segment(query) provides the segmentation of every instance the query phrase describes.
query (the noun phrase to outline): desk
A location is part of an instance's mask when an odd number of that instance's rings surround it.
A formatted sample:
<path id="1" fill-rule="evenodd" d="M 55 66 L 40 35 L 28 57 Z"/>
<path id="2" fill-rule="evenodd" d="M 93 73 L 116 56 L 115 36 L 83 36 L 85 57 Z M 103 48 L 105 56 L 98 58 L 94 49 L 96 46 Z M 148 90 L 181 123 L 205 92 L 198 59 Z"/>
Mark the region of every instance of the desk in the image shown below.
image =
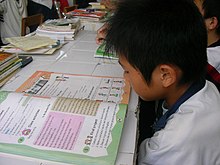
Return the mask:
<path id="1" fill-rule="evenodd" d="M 14 90 L 18 88 L 21 84 L 37 70 L 49 71 L 66 73 L 77 74 L 97 75 L 108 76 L 122 76 L 124 72 L 116 60 L 110 60 L 94 58 L 93 56 L 96 48 L 97 48 L 95 41 L 96 32 L 92 31 L 80 31 L 75 41 L 71 41 L 53 55 L 39 55 L 33 56 L 34 61 L 18 72 L 1 90 Z M 128 110 L 123 130 L 122 137 L 120 144 L 118 156 L 116 161 L 116 165 L 131 165 L 135 164 L 136 154 L 135 155 L 137 136 L 136 138 L 137 130 L 137 124 L 136 111 L 138 103 L 138 96 L 131 89 L 130 101 L 128 106 Z M 0 164 L 21 165 L 57 165 L 58 163 L 51 162 L 43 160 L 37 160 L 37 159 L 18 156 L 0 153 Z M 60 53 L 64 55 L 62 59 L 56 60 Z M 58 165 L 66 165 L 60 163 Z"/>

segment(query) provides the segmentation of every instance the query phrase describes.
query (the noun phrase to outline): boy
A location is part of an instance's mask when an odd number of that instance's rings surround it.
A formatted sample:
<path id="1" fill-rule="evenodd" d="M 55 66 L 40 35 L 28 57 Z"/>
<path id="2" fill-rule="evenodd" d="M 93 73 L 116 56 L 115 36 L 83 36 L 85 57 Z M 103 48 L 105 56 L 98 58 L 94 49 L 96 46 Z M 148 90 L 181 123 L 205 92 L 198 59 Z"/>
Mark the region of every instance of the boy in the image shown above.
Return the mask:
<path id="1" fill-rule="evenodd" d="M 220 122 L 219 118 L 220 114 L 220 95 L 216 87 L 211 82 L 204 80 L 207 63 L 206 46 L 207 48 L 207 34 L 203 19 L 196 6 L 192 1 L 182 0 L 135 0 L 127 0 L 120 3 L 113 17 L 108 21 L 109 25 L 106 37 L 106 51 L 110 51 L 115 50 L 119 57 L 119 62 L 125 71 L 125 77 L 129 80 L 137 94 L 143 99 L 147 101 L 164 99 L 162 107 L 164 114 L 156 122 L 154 126 L 154 135 L 150 138 L 143 141 L 140 147 L 139 154 L 139 165 L 147 164 L 166 165 L 186 164 L 189 165 L 209 165 L 220 164 Z"/>
<path id="2" fill-rule="evenodd" d="M 220 92 L 220 1 L 218 0 L 195 0 L 195 2 L 203 16 L 205 21 L 206 26 L 208 35 L 208 46 L 207 50 L 208 62 L 209 62 L 208 66 L 207 79 L 213 82 L 217 87 Z"/>

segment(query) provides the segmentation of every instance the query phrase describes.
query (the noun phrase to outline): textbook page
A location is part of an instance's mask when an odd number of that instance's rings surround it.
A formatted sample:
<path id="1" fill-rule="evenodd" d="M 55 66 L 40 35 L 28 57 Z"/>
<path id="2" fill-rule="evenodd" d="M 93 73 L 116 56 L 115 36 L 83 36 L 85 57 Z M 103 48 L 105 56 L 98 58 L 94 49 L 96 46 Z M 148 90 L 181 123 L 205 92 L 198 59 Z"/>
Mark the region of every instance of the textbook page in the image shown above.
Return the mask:
<path id="1" fill-rule="evenodd" d="M 113 165 L 117 156 L 117 152 L 121 135 L 125 117 L 127 105 L 123 104 L 119 105 L 120 104 L 102 102 L 89 100 L 74 99 L 58 97 L 53 97 L 33 96 L 22 93 L 0 91 L 0 152 L 36 158 L 79 165 Z M 13 104 L 11 104 L 11 100 L 13 100 Z"/>
<path id="2" fill-rule="evenodd" d="M 49 96 L 73 98 L 85 99 L 94 100 L 98 100 L 108 102 L 128 104 L 129 100 L 130 90 L 130 86 L 128 82 L 124 78 L 118 77 L 106 77 L 98 76 L 80 75 L 68 74 L 52 72 L 41 71 L 37 71 L 16 90 L 16 92 L 22 92 L 30 94 L 38 95 L 43 96 Z"/>

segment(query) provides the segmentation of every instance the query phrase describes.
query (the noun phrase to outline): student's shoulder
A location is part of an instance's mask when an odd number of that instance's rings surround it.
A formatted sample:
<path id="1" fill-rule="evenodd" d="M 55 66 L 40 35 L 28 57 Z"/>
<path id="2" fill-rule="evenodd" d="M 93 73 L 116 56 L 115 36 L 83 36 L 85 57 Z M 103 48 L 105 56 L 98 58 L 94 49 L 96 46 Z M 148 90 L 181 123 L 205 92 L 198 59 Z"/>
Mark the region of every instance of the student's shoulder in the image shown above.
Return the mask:
<path id="1" fill-rule="evenodd" d="M 191 97 L 184 103 L 180 106 L 184 107 L 189 105 L 193 105 L 194 109 L 200 111 L 203 109 L 206 110 L 207 107 L 213 107 L 212 109 L 213 111 L 219 109 L 218 107 L 214 108 L 214 106 L 219 106 L 220 108 L 220 95 L 218 90 L 215 85 L 211 82 L 206 80 L 205 85 L 205 86 Z M 208 110 L 209 112 L 211 111 L 209 110 Z"/>
<path id="2" fill-rule="evenodd" d="M 192 134 L 193 130 L 191 129 L 199 129 L 199 123 L 202 121 L 207 122 L 211 119 L 212 120 L 208 123 L 211 125 L 207 126 L 207 128 L 214 126 L 217 122 L 219 125 L 219 130 L 220 128 L 220 122 L 219 118 L 220 114 L 220 95 L 218 90 L 215 85 L 211 82 L 210 81 L 206 81 L 205 86 L 182 104 L 180 106 L 177 112 L 173 114 L 168 121 L 166 126 L 164 130 L 169 130 L 173 130 L 172 134 L 174 135 L 174 140 L 176 135 L 178 137 L 176 141 L 183 130 L 185 132 L 183 136 L 186 136 Z M 206 128 L 203 130 L 206 131 Z M 191 126 L 194 125 L 194 127 Z M 218 116 L 217 118 L 215 117 Z"/>
<path id="3" fill-rule="evenodd" d="M 220 74 L 220 46 L 215 46 L 217 47 L 213 47 L 207 48 L 207 55 L 209 64 L 212 65 Z"/>

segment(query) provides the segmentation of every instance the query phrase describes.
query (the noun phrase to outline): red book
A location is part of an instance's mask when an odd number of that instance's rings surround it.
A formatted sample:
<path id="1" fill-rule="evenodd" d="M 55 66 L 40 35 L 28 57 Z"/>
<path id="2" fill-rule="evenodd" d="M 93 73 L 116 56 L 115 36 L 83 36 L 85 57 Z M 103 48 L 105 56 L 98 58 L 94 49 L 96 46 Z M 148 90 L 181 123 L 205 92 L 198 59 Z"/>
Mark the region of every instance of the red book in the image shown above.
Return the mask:
<path id="1" fill-rule="evenodd" d="M 102 11 L 96 11 L 93 9 L 76 9 L 74 10 L 69 12 L 66 14 L 74 15 L 72 16 L 87 17 L 98 18 L 100 19 L 104 17 L 106 13 Z"/>

